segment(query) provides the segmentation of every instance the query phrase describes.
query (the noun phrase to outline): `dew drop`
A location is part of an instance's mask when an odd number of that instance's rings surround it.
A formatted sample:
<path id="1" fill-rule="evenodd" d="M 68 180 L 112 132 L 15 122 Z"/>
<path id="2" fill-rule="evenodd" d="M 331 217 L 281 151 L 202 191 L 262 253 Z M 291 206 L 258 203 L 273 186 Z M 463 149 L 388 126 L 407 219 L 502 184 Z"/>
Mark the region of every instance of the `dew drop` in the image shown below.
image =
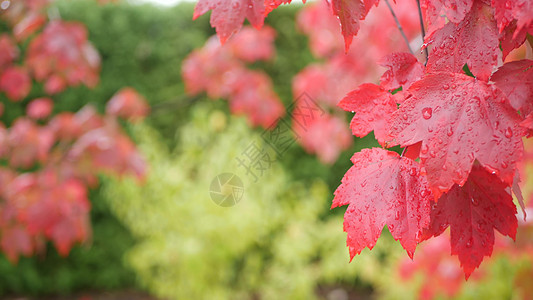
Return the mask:
<path id="1" fill-rule="evenodd" d="M 425 120 L 426 118 L 426 120 L 431 118 L 432 116 L 432 108 L 427 107 L 422 110 L 422 115 Z"/>
<path id="2" fill-rule="evenodd" d="M 423 146 L 422 144 L 421 150 L 420 150 L 422 154 L 426 154 L 428 151 L 429 150 L 427 145 L 425 143 Z"/>
<path id="3" fill-rule="evenodd" d="M 466 245 L 467 249 L 468 248 L 472 247 L 473 241 L 471 237 L 467 242 Z"/>
<path id="4" fill-rule="evenodd" d="M 511 128 L 509 126 L 505 131 L 505 137 L 510 138 L 513 136 L 513 133 Z"/>
<path id="5" fill-rule="evenodd" d="M 453 134 L 453 128 L 450 126 L 447 131 L 447 135 L 450 136 L 454 135 Z"/>

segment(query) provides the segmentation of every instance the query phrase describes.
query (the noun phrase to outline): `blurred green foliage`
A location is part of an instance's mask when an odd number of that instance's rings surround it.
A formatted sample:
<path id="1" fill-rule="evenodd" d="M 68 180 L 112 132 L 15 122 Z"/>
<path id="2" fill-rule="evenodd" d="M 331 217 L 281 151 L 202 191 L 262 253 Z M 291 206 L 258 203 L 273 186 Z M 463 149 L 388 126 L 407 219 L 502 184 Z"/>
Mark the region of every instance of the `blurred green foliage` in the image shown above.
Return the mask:
<path id="1" fill-rule="evenodd" d="M 149 5 L 132 5 L 125 3 L 99 5 L 95 0 L 59 0 L 57 5 L 61 18 L 85 23 L 89 32 L 89 39 L 98 50 L 102 58 L 102 68 L 99 86 L 91 90 L 83 86 L 71 88 L 54 97 L 54 113 L 65 111 L 76 111 L 87 103 L 92 104 L 103 113 L 107 100 L 123 86 L 132 86 L 145 96 L 152 107 L 152 113 L 145 122 L 155 129 L 165 147 L 174 148 L 181 138 L 179 129 L 190 121 L 190 110 L 198 103 L 208 102 L 226 115 L 230 113 L 224 100 L 213 102 L 203 97 L 189 97 L 184 94 L 184 85 L 181 79 L 181 62 L 192 50 L 201 46 L 215 32 L 209 25 L 209 16 L 203 16 L 192 22 L 193 3 L 184 3 L 172 8 L 162 8 Z M 47 252 L 40 257 L 24 258 L 14 267 L 4 257 L 0 257 L 0 295 L 11 294 L 67 294 L 81 290 L 125 288 L 135 285 L 135 277 L 129 267 L 123 263 L 122 257 L 126 250 L 134 244 L 134 238 L 115 218 L 109 210 L 106 198 L 98 190 L 91 192 L 93 235 L 92 243 L 74 248 L 68 258 L 59 257 L 53 247 L 48 247 Z M 264 69 L 272 78 L 275 88 L 283 102 L 288 106 L 292 100 L 291 81 L 293 76 L 314 59 L 307 47 L 307 39 L 296 30 L 295 16 L 299 6 L 289 6 L 273 11 L 266 22 L 277 30 L 276 47 L 277 55 L 272 61 L 256 63 L 249 67 Z M 368 142 L 370 137 L 344 154 L 335 166 L 322 166 L 314 156 L 306 154 L 299 146 L 294 145 L 278 167 L 284 167 L 287 181 L 300 180 L 306 184 L 320 178 L 326 181 L 329 187 L 321 187 L 328 193 L 318 202 L 322 213 L 328 211 L 330 191 L 335 188 L 349 164 L 349 155 Z M 35 84 L 29 97 L 24 101 L 15 103 L 8 101 L 2 94 L 0 97 L 5 106 L 5 112 L 1 119 L 4 124 L 9 124 L 16 118 L 24 114 L 25 105 L 34 97 L 42 96 L 42 85 Z M 337 216 L 343 215 L 341 210 L 337 210 Z"/>
<path id="2" fill-rule="evenodd" d="M 144 186 L 138 186 L 129 181 L 110 181 L 106 183 L 107 196 L 115 213 L 133 233 L 139 242 L 128 253 L 127 258 L 145 286 L 158 296 L 175 299 L 312 299 L 320 295 L 319 286 L 350 286 L 345 292 L 368 296 L 370 289 L 368 284 L 386 268 L 392 256 L 389 251 L 397 252 L 401 249 L 388 238 L 382 239 L 370 256 L 367 250 L 352 263 L 348 265 L 348 255 L 342 230 L 342 216 L 330 214 L 327 208 L 330 204 L 331 194 L 323 180 L 317 178 L 311 182 L 293 180 L 280 163 L 274 163 L 256 181 L 235 160 L 251 144 L 266 151 L 259 134 L 249 129 L 244 119 L 231 117 L 228 121 L 214 103 L 207 102 L 195 105 L 191 113 L 192 121 L 181 128 L 180 142 L 175 151 L 169 151 L 162 143 L 158 133 L 146 126 L 135 127 L 133 131 L 151 166 L 151 171 Z M 244 181 L 244 197 L 236 206 L 228 208 L 217 206 L 209 197 L 210 182 L 219 174 L 227 172 L 235 174 Z M 286 157 L 277 157 L 283 163 Z"/>

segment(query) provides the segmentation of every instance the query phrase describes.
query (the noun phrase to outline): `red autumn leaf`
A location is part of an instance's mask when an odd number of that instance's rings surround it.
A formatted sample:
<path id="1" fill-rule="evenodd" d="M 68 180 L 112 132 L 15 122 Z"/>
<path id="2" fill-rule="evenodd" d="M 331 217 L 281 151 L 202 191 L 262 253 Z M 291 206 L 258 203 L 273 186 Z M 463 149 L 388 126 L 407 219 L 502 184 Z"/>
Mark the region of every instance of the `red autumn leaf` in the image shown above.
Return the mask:
<path id="1" fill-rule="evenodd" d="M 0 37 L 0 70 L 4 69 L 9 65 L 18 57 L 19 53 L 19 51 L 15 43 L 11 37 L 9 35 L 5 34 L 1 34 Z"/>
<path id="2" fill-rule="evenodd" d="M 57 93 L 68 84 L 74 86 L 82 83 L 89 87 L 93 87 L 97 84 L 98 80 L 100 65 L 100 58 L 97 51 L 87 39 L 87 30 L 82 24 L 75 22 L 68 22 L 58 20 L 48 23 L 43 32 L 30 42 L 26 59 L 26 63 L 38 81 L 53 80 L 53 82 L 46 82 L 46 90 L 51 93 Z"/>
<path id="3" fill-rule="evenodd" d="M 245 62 L 254 62 L 258 60 L 267 60 L 272 58 L 275 53 L 274 40 L 276 36 L 275 30 L 271 27 L 265 26 L 259 30 L 246 26 L 233 37 L 221 51 L 226 50 L 231 51 L 233 56 Z"/>
<path id="4" fill-rule="evenodd" d="M 44 97 L 42 98 L 38 98 L 31 101 L 28 105 L 26 109 L 26 112 L 29 117 L 35 119 L 43 119 L 47 117 L 51 114 L 53 107 L 53 103 L 52 99 Z"/>
<path id="5" fill-rule="evenodd" d="M 522 116 L 526 116 L 533 111 L 533 60 L 519 60 L 521 61 L 508 62 L 501 67 L 492 75 L 491 79 L 500 90 L 505 94 L 508 99 L 510 104 L 514 109 L 519 110 Z"/>
<path id="6" fill-rule="evenodd" d="M 291 3 L 292 0 L 266 0 L 264 1 L 265 9 L 265 16 L 269 14 L 271 11 L 275 9 L 279 6 L 283 4 L 287 4 Z M 307 1 L 303 0 L 301 1 L 304 3 Z"/>
<path id="7" fill-rule="evenodd" d="M 511 195 L 509 185 L 503 182 L 496 176 L 491 174 L 481 166 L 474 166 L 466 183 L 462 186 L 455 185 L 452 189 L 441 197 L 431 213 L 431 224 L 428 230 L 429 236 L 438 236 L 449 226 L 451 233 L 451 255 L 458 255 L 467 280 L 470 275 L 481 263 L 484 257 L 492 254 L 495 239 L 494 229 L 498 230 L 501 234 L 506 235 L 514 239 L 516 234 L 518 224 L 516 216 L 517 211 Z"/>
<path id="8" fill-rule="evenodd" d="M 403 90 L 407 90 L 412 84 L 422 78 L 424 71 L 424 67 L 416 58 L 416 57 L 409 53 L 392 53 L 381 59 L 379 63 L 380 65 L 389 68 L 381 77 L 380 84 L 384 89 L 390 90 L 394 90 L 402 86 Z"/>
<path id="9" fill-rule="evenodd" d="M 332 0 L 331 5 L 334 15 L 337 16 L 341 24 L 342 32 L 345 42 L 345 51 L 348 52 L 350 46 L 354 36 L 356 35 L 358 31 L 360 26 L 359 21 L 364 19 L 369 10 L 373 4 L 377 4 L 379 0 L 369 0 L 364 3 L 359 0 Z"/>
<path id="10" fill-rule="evenodd" d="M 15 264 L 18 260 L 19 254 L 22 254 L 26 256 L 30 256 L 33 252 L 33 244 L 31 236 L 27 232 L 22 226 L 18 225 L 11 225 L 11 226 L 2 228 L 0 244 L 2 250 L 6 255 L 9 260 Z"/>
<path id="11" fill-rule="evenodd" d="M 231 94 L 230 82 L 240 75 L 244 68 L 241 62 L 235 59 L 230 51 L 224 51 L 219 42 L 214 36 L 206 42 L 203 48 L 192 52 L 184 61 L 182 67 L 182 74 L 185 84 L 186 92 L 191 95 L 195 95 L 203 91 L 207 93 L 208 97 L 213 98 L 226 97 Z"/>
<path id="12" fill-rule="evenodd" d="M 215 28 L 218 36 L 223 45 L 229 37 L 240 30 L 246 17 L 254 27 L 258 29 L 263 26 L 265 15 L 265 7 L 264 0 L 199 0 L 195 7 L 193 19 L 195 19 L 212 9 L 212 13 L 210 19 L 211 26 Z"/>
<path id="13" fill-rule="evenodd" d="M 232 84 L 232 94 L 229 98 L 231 112 L 238 115 L 242 114 L 246 115 L 253 126 L 261 126 L 268 129 L 278 119 L 285 114 L 283 105 L 279 98 L 273 90 L 272 84 L 267 75 L 261 72 L 245 70 L 238 76 Z"/>
<path id="14" fill-rule="evenodd" d="M 378 148 L 364 149 L 352 156 L 353 165 L 345 175 L 340 186 L 336 189 L 332 208 L 345 205 L 349 205 L 344 217 L 344 230 L 347 234 L 347 244 L 352 258 L 366 247 L 373 248 L 385 225 L 387 225 L 393 237 L 400 242 L 410 257 L 413 257 L 416 246 L 422 236 L 422 231 L 430 222 L 430 201 L 433 197 L 430 191 L 424 176 L 420 175 L 419 164 L 411 159 L 400 157 L 397 153 Z"/>
<path id="15" fill-rule="evenodd" d="M 421 6 L 425 15 L 425 19 L 428 24 L 428 34 L 432 33 L 436 30 L 442 27 L 445 23 L 445 16 L 451 23 L 458 23 L 462 21 L 470 10 L 473 4 L 474 0 L 421 0 Z"/>
<path id="16" fill-rule="evenodd" d="M 449 299 L 453 299 L 459 293 L 464 282 L 464 273 L 458 264 L 456 257 L 450 256 L 450 237 L 446 234 L 444 234 L 424 242 L 418 247 L 416 256 L 413 260 L 406 258 L 402 259 L 398 272 L 403 280 L 408 280 L 418 273 L 424 275 L 419 279 L 423 282 L 418 295 L 418 299 L 436 299 L 440 295 L 444 295 Z"/>
<path id="17" fill-rule="evenodd" d="M 474 75 L 479 79 L 487 81 L 497 63 L 499 48 L 498 32 L 492 12 L 492 8 L 479 0 L 473 4 L 471 11 L 467 15 L 464 20 L 457 24 L 450 22 L 443 27 L 427 37 L 426 40 L 433 45 L 433 49 L 428 59 L 427 66 L 429 72 L 435 72 L 446 71 L 460 73 L 463 67 L 466 63 Z"/>
<path id="18" fill-rule="evenodd" d="M 26 14 L 23 19 L 18 22 L 13 29 L 13 33 L 17 40 L 21 41 L 27 38 L 33 34 L 43 26 L 47 22 L 46 16 L 41 13 L 37 12 L 31 12 Z"/>
<path id="19" fill-rule="evenodd" d="M 85 185 L 78 180 L 71 179 L 55 186 L 54 190 L 55 202 L 60 217 L 55 224 L 47 230 L 46 234 L 54 243 L 60 255 L 67 256 L 74 243 L 86 241 L 90 234 L 89 217 L 90 203 L 87 197 L 87 193 Z"/>
<path id="20" fill-rule="evenodd" d="M 7 136 L 7 143 L 9 146 L 9 161 L 10 165 L 15 167 L 30 168 L 36 161 L 45 162 L 48 157 L 49 152 L 55 140 L 52 130 L 46 127 L 40 127 L 28 119 L 18 118 L 11 127 Z"/>
<path id="21" fill-rule="evenodd" d="M 508 54 L 513 50 L 520 47 L 525 42 L 528 31 L 527 28 L 522 28 L 521 30 L 517 30 L 516 21 L 514 21 L 502 30 L 500 30 L 500 35 L 499 37 L 503 55 L 503 59 L 505 60 Z"/>
<path id="22" fill-rule="evenodd" d="M 6 93 L 6 95 L 9 99 L 13 101 L 17 101 L 21 100 L 26 97 L 29 93 L 32 86 L 31 79 L 27 72 L 25 68 L 19 67 L 8 67 L 0 76 L 0 90 Z"/>
<path id="23" fill-rule="evenodd" d="M 140 180 L 144 179 L 146 165 L 140 154 L 136 151 L 135 146 L 131 140 L 120 132 L 116 124 L 106 124 L 105 126 L 91 130 L 85 133 L 74 143 L 67 156 L 67 162 L 63 166 L 68 169 L 75 168 L 72 172 L 81 178 L 85 178 L 89 181 L 92 181 L 92 177 L 99 172 L 107 172 L 118 175 L 133 174 Z"/>
<path id="24" fill-rule="evenodd" d="M 523 130 L 519 127 L 520 117 L 507 103 L 506 98 L 501 91 L 493 86 L 465 75 L 448 73 L 438 73 L 429 75 L 412 85 L 409 91 L 410 95 L 393 115 L 391 123 L 391 138 L 402 146 L 407 146 L 422 142 L 420 156 L 427 173 L 428 180 L 436 197 L 452 188 L 454 183 L 463 185 L 467 179 L 475 159 L 488 169 L 496 173 L 505 183 L 512 184 L 515 173 L 515 164 L 521 157 L 523 151 L 522 140 Z"/>
<path id="25" fill-rule="evenodd" d="M 58 94 L 59 93 L 63 91 L 64 91 L 67 86 L 67 81 L 62 77 L 58 75 L 54 74 L 49 77 L 46 80 L 44 88 L 45 88 L 45 92 L 50 95 Z"/>
<path id="26" fill-rule="evenodd" d="M 116 93 L 109 101 L 106 106 L 106 113 L 110 115 L 118 116 L 133 122 L 141 120 L 149 113 L 150 108 L 147 103 L 146 99 L 141 95 L 134 89 L 130 87 L 125 87 Z"/>
<path id="27" fill-rule="evenodd" d="M 494 14 L 498 23 L 498 26 L 501 32 L 514 20 L 517 20 L 516 30 L 520 30 L 533 24 L 533 1 L 529 0 L 507 0 L 503 1 L 497 0 L 492 0 L 492 5 L 494 8 Z"/>
<path id="28" fill-rule="evenodd" d="M 386 142 L 388 126 L 387 125 L 393 112 L 397 110 L 397 105 L 391 94 L 379 86 L 374 84 L 364 84 L 350 93 L 339 102 L 338 106 L 347 111 L 356 112 L 350 124 L 353 134 L 359 137 L 362 137 L 373 131 L 376 138 L 383 146 Z"/>
<path id="29" fill-rule="evenodd" d="M 344 119 L 337 116 L 326 113 L 322 114 L 312 114 L 305 113 L 306 107 L 305 101 L 300 100 L 296 101 L 296 106 L 293 112 L 293 129 L 297 137 L 297 140 L 308 153 L 316 153 L 319 159 L 322 163 L 330 165 L 334 163 L 343 150 L 346 150 L 352 143 L 352 137 L 344 122 Z"/>

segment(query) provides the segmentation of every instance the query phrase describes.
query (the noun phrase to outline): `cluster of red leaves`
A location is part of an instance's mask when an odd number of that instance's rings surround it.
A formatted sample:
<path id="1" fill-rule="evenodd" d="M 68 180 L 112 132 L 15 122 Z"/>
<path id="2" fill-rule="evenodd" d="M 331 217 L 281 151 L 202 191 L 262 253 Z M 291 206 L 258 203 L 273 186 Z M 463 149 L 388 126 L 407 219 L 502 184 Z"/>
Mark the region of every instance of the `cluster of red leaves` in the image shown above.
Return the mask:
<path id="1" fill-rule="evenodd" d="M 462 278 L 462 272 L 454 257 L 449 257 L 450 248 L 449 235 L 443 234 L 422 244 L 414 260 L 406 259 L 402 260 L 398 269 L 400 277 L 405 280 L 409 280 L 416 274 L 432 274 L 432 276 L 422 276 L 421 280 L 422 284 L 419 293 L 419 299 L 434 299 L 441 295 L 445 295 L 450 298 L 457 296 L 463 287 L 467 284 Z M 514 289 L 520 293 L 524 299 L 530 299 L 533 294 L 533 289 L 526 278 L 530 278 L 533 267 L 533 223 L 530 218 L 526 221 L 519 213 L 516 235 L 516 242 L 509 238 L 501 235 L 496 235 L 494 242 L 494 254 L 482 267 L 480 271 L 473 274 L 472 279 L 482 284 L 488 272 L 487 266 L 496 261 L 497 257 L 504 257 L 516 266 Z M 529 139 L 525 149 L 523 161 L 519 169 L 523 181 L 521 185 L 526 192 L 528 201 L 524 211 L 529 217 L 533 212 L 533 202 L 531 198 L 533 194 L 528 186 L 533 178 L 531 171 L 531 166 L 533 162 L 533 146 Z M 529 267 L 525 268 L 522 266 L 524 261 L 528 262 Z"/>
<path id="2" fill-rule="evenodd" d="M 299 99 L 299 95 L 306 94 L 327 111 L 331 112 L 310 120 L 313 124 L 307 128 L 295 126 L 294 129 L 301 138 L 297 140 L 307 152 L 316 153 L 323 163 L 334 163 L 341 151 L 345 150 L 350 146 L 352 141 L 349 130 L 344 126 L 336 126 L 337 123 L 344 123 L 345 115 L 337 106 L 338 101 L 361 83 L 369 81 L 373 82 L 378 80 L 380 73 L 380 67 L 377 62 L 383 56 L 398 48 L 398 44 L 403 45 L 400 37 L 397 33 L 397 28 L 385 4 L 380 5 L 370 12 L 361 27 L 361 32 L 353 41 L 351 48 L 346 53 L 341 34 L 338 34 L 339 26 L 337 18 L 330 11 L 330 7 L 324 2 L 306 5 L 299 14 L 297 20 L 298 26 L 309 38 L 311 50 L 315 56 L 323 60 L 323 62 L 310 64 L 293 78 L 293 87 L 294 99 Z M 394 5 L 398 17 L 403 23 L 408 37 L 414 39 L 419 33 L 415 2 L 409 2 L 402 6 Z"/>
<path id="3" fill-rule="evenodd" d="M 130 87 L 117 92 L 108 103 L 105 115 L 99 115 L 93 107 L 86 106 L 76 113 L 66 112 L 53 113 L 53 99 L 49 96 L 62 91 L 67 87 L 82 83 L 91 87 L 97 83 L 100 61 L 98 53 L 87 40 L 87 31 L 82 24 L 57 20 L 48 23 L 45 12 L 49 1 L 11 1 L 9 6 L 0 17 L 12 29 L 11 33 L 0 34 L 0 89 L 10 101 L 21 101 L 26 108 L 26 114 L 19 117 L 8 127 L 0 123 L 0 160 L 3 166 L 0 171 L 0 249 L 15 263 L 20 255 L 30 255 L 44 250 L 47 240 L 51 240 L 61 255 L 67 255 L 75 243 L 89 241 L 90 235 L 88 189 L 98 184 L 97 175 L 103 172 L 116 175 L 133 174 L 142 180 L 145 172 L 145 164 L 132 142 L 121 129 L 116 117 L 137 121 L 148 113 L 147 102 Z M 31 100 L 27 98 L 35 84 L 44 81 L 44 95 Z M 28 43 L 27 52 L 21 54 L 18 46 L 23 43 Z"/>
<path id="4" fill-rule="evenodd" d="M 501 64 L 511 50 L 525 43 L 527 33 L 533 33 L 533 2 L 529 0 L 490 1 L 478 0 L 423 0 L 421 6 L 428 31 L 423 46 L 428 48 L 429 56 L 424 66 L 409 53 L 393 53 L 383 59 L 381 64 L 387 67 L 380 84 L 363 84 L 342 99 L 338 106 L 356 113 L 350 127 L 355 135 L 362 136 L 373 130 L 380 144 L 386 148 L 399 145 L 405 149 L 402 156 L 385 149 L 367 149 L 352 156 L 353 167 L 347 172 L 335 194 L 333 206 L 348 205 L 344 225 L 351 257 L 374 246 L 385 224 L 411 257 L 417 244 L 431 237 L 441 235 L 449 226 L 451 253 L 458 256 L 466 278 L 479 266 L 484 257 L 492 255 L 495 230 L 514 239 L 517 228 L 516 208 L 512 200 L 511 189 L 517 178 L 517 168 L 523 153 L 522 138 L 527 135 L 533 116 L 529 110 L 532 93 L 531 60 Z M 216 0 L 200 0 L 195 11 L 195 17 L 212 9 L 211 22 L 223 42 L 239 28 L 245 17 L 256 27 L 261 27 L 271 1 L 251 0 L 234 1 L 232 7 Z M 331 0 L 330 9 L 339 19 L 347 50 L 360 26 L 360 22 L 379 1 Z M 466 65 L 473 76 L 463 71 Z M 401 92 L 394 94 L 401 87 Z"/>
<path id="5" fill-rule="evenodd" d="M 271 28 L 265 27 L 260 30 L 246 28 L 241 31 L 223 47 L 215 36 L 207 41 L 204 47 L 191 53 L 184 62 L 182 68 L 182 73 L 186 86 L 187 93 L 193 95 L 205 91 L 210 98 L 228 98 L 232 113 L 246 115 L 252 125 L 267 128 L 273 125 L 276 120 L 284 114 L 284 108 L 276 93 L 274 92 L 270 78 L 262 72 L 248 69 L 245 64 L 261 60 L 267 60 L 273 57 L 274 53 L 273 42 L 276 34 Z"/>

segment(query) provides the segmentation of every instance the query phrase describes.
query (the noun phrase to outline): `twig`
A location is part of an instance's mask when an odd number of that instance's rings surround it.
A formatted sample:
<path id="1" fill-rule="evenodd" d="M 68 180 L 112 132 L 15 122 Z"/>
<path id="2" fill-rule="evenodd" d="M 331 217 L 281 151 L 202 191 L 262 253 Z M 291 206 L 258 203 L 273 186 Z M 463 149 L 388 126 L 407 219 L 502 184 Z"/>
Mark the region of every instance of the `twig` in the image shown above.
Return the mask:
<path id="1" fill-rule="evenodd" d="M 410 46 L 409 40 L 408 39 L 393 9 L 388 0 L 384 0 L 387 5 L 390 11 L 401 34 L 407 46 L 410 53 L 414 55 L 414 54 Z"/>
<path id="2" fill-rule="evenodd" d="M 420 0 L 416 0 L 418 9 L 419 19 L 421 28 L 422 36 L 422 42 L 424 46 L 425 35 L 426 35 L 425 31 L 423 18 L 420 4 Z M 429 57 L 427 46 L 423 48 L 425 49 L 424 50 L 426 59 L 424 63 L 424 65 L 426 65 L 428 60 L 428 55 Z"/>
<path id="3" fill-rule="evenodd" d="M 184 96 L 167 101 L 156 104 L 151 107 L 151 114 L 149 115 L 153 115 L 161 112 L 168 111 L 168 109 L 176 109 L 185 107 L 195 102 L 201 98 L 200 96 L 194 96 L 192 97 Z"/>

